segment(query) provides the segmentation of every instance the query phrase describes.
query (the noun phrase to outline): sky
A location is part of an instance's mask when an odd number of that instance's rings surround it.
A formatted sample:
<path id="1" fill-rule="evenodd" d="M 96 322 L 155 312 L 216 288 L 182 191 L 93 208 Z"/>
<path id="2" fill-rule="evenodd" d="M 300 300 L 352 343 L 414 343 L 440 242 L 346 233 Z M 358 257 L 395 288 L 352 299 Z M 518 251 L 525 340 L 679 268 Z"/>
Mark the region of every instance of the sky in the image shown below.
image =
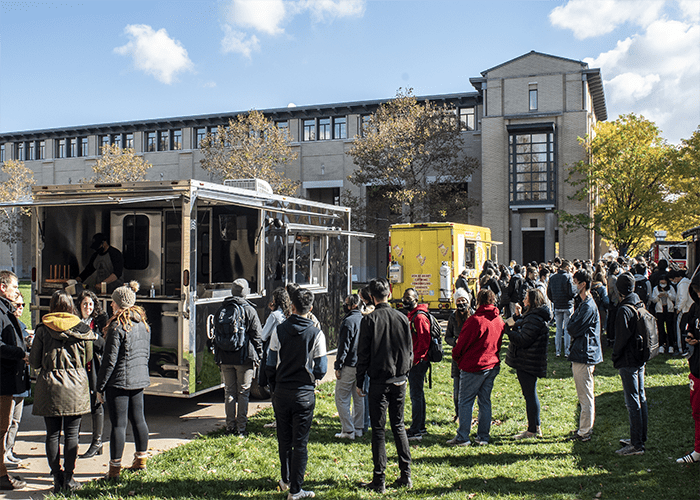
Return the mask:
<path id="1" fill-rule="evenodd" d="M 416 96 L 475 91 L 468 78 L 532 50 L 585 62 L 602 72 L 609 121 L 633 112 L 655 122 L 664 138 L 676 145 L 700 127 L 700 0 L 571 0 L 565 1 L 387 0 L 259 0 L 121 1 L 101 0 L 77 2 L 36 2 L 0 1 L 0 133 L 171 117 L 390 98 L 401 88 L 412 88 Z"/>

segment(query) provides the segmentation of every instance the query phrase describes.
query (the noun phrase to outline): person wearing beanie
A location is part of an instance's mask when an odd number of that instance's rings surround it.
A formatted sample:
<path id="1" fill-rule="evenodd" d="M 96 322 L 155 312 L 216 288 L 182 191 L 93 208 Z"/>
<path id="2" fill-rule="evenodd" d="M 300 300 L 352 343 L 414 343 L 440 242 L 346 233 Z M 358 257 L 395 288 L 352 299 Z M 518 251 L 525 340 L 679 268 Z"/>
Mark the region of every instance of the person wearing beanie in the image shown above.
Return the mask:
<path id="1" fill-rule="evenodd" d="M 622 447 L 615 452 L 623 456 L 644 454 L 647 435 L 648 411 L 644 385 L 645 363 L 638 353 L 635 335 L 638 314 L 636 310 L 645 306 L 634 292 L 635 284 L 635 278 L 629 271 L 619 275 L 616 282 L 616 286 L 620 296 L 620 301 L 615 324 L 615 339 L 613 347 L 612 359 L 614 368 L 618 369 L 622 382 L 625 403 L 629 413 L 630 431 L 630 438 L 619 440 Z"/>
<path id="2" fill-rule="evenodd" d="M 470 316 L 471 312 L 470 304 L 471 298 L 467 291 L 458 287 L 453 297 L 457 308 L 449 316 L 445 333 L 445 342 L 449 345 L 453 347 L 455 346 L 465 320 Z M 458 420 L 459 409 L 458 404 L 459 398 L 460 372 L 458 364 L 453 357 L 451 364 L 451 376 L 453 380 L 453 398 L 455 410 L 453 421 Z"/>
<path id="3" fill-rule="evenodd" d="M 118 479 L 121 471 L 121 461 L 126 439 L 127 424 L 131 422 L 134 438 L 136 451 L 131 470 L 146 470 L 149 431 L 144 415 L 144 389 L 150 385 L 150 380 L 148 364 L 150 353 L 150 332 L 145 311 L 136 304 L 136 294 L 139 289 L 139 282 L 131 281 L 130 283 L 117 288 L 112 293 L 112 315 L 105 328 L 106 337 L 103 358 L 98 374 L 96 388 L 98 400 L 102 403 L 106 402 L 112 427 L 110 435 L 110 459 L 107 479 Z"/>
<path id="4" fill-rule="evenodd" d="M 232 296 L 226 299 L 214 316 L 214 336 L 215 360 L 220 368 L 224 385 L 224 390 L 226 421 L 226 433 L 236 434 L 242 437 L 246 435 L 247 417 L 250 392 L 256 369 L 259 365 L 263 355 L 262 327 L 255 308 L 245 298 L 251 293 L 247 280 L 240 278 L 234 281 L 231 288 Z"/>

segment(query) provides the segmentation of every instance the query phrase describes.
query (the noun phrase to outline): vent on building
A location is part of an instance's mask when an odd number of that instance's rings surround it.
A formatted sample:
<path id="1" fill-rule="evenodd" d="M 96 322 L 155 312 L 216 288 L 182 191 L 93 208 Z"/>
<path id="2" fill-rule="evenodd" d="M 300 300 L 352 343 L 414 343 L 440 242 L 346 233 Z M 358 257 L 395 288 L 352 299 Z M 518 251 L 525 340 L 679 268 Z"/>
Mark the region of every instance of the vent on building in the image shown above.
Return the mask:
<path id="1" fill-rule="evenodd" d="M 533 228 L 537 228 L 538 226 L 538 219 L 534 218 L 532 219 L 530 219 L 530 227 Z"/>
<path id="2" fill-rule="evenodd" d="M 267 181 L 259 179 L 227 179 L 222 183 L 226 186 L 255 191 L 260 193 L 273 194 L 273 191 L 270 185 Z"/>

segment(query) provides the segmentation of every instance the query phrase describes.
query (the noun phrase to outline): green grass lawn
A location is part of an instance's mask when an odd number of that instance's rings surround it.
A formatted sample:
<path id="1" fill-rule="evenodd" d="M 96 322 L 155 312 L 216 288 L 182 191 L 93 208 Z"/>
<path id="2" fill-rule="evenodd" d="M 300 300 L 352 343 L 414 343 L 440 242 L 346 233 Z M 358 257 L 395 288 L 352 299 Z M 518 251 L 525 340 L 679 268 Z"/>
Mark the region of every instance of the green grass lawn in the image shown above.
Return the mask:
<path id="1" fill-rule="evenodd" d="M 696 464 L 685 466 L 674 463 L 676 458 L 692 450 L 694 429 L 688 397 L 687 360 L 660 355 L 648 364 L 646 382 L 649 411 L 649 439 L 643 456 L 617 457 L 618 438 L 629 437 L 628 419 L 618 374 L 612 367 L 609 350 L 605 352 L 605 362 L 596 369 L 597 417 L 592 441 L 585 443 L 570 443 L 564 438 L 577 427 L 577 399 L 569 363 L 555 356 L 550 344 L 549 378 L 539 380 L 543 438 L 519 443 L 511 437 L 526 426 L 524 402 L 514 371 L 503 364 L 492 394 L 493 410 L 492 444 L 484 447 L 453 448 L 443 444 L 455 435 L 449 358 L 433 367 L 433 389 L 427 388 L 429 435 L 419 444 L 411 446 L 414 489 L 406 491 L 387 490 L 386 497 L 464 499 L 632 499 L 676 500 L 700 498 L 700 467 Z M 251 434 L 245 439 L 213 433 L 150 459 L 148 471 L 140 473 L 123 472 L 120 484 L 92 482 L 75 495 L 84 498 L 168 498 L 177 499 L 230 498 L 253 499 L 287 498 L 277 490 L 279 463 L 274 429 L 263 429 L 263 424 L 271 419 L 271 409 L 252 416 L 248 428 Z M 320 386 L 309 446 L 309 460 L 304 488 L 315 491 L 318 499 L 369 499 L 383 496 L 358 489 L 358 482 L 372 479 L 370 434 L 352 443 L 335 441 L 333 434 L 340 431 L 331 382 Z M 389 431 L 387 481 L 389 485 L 398 474 L 395 450 Z M 406 403 L 406 420 L 410 422 L 410 401 Z"/>

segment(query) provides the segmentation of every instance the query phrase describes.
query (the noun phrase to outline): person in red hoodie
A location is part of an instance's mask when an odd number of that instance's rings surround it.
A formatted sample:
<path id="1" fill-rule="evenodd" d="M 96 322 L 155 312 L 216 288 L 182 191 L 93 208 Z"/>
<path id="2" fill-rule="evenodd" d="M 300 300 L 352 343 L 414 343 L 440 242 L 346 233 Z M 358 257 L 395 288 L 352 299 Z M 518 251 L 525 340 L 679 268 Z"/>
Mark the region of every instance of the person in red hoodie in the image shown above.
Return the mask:
<path id="1" fill-rule="evenodd" d="M 469 437 L 470 433 L 474 400 L 478 397 L 479 410 L 477 435 L 475 442 L 479 445 L 485 445 L 489 443 L 492 412 L 491 397 L 494 381 L 500 370 L 500 352 L 505 325 L 496 306 L 497 298 L 491 289 L 482 289 L 477 296 L 477 311 L 464 322 L 456 344 L 451 355 L 460 368 L 459 425 L 456 437 L 447 441 L 448 446 L 467 446 L 471 444 Z"/>
<path id="2" fill-rule="evenodd" d="M 431 329 L 427 304 L 418 304 L 419 296 L 414 288 L 408 288 L 404 293 L 402 301 L 404 308 L 408 313 L 413 345 L 413 365 L 408 375 L 409 390 L 412 407 L 412 422 L 407 434 L 408 439 L 414 441 L 420 441 L 427 432 L 425 425 L 426 417 L 426 405 L 424 393 L 424 380 L 430 365 L 427 355 L 431 339 Z"/>

